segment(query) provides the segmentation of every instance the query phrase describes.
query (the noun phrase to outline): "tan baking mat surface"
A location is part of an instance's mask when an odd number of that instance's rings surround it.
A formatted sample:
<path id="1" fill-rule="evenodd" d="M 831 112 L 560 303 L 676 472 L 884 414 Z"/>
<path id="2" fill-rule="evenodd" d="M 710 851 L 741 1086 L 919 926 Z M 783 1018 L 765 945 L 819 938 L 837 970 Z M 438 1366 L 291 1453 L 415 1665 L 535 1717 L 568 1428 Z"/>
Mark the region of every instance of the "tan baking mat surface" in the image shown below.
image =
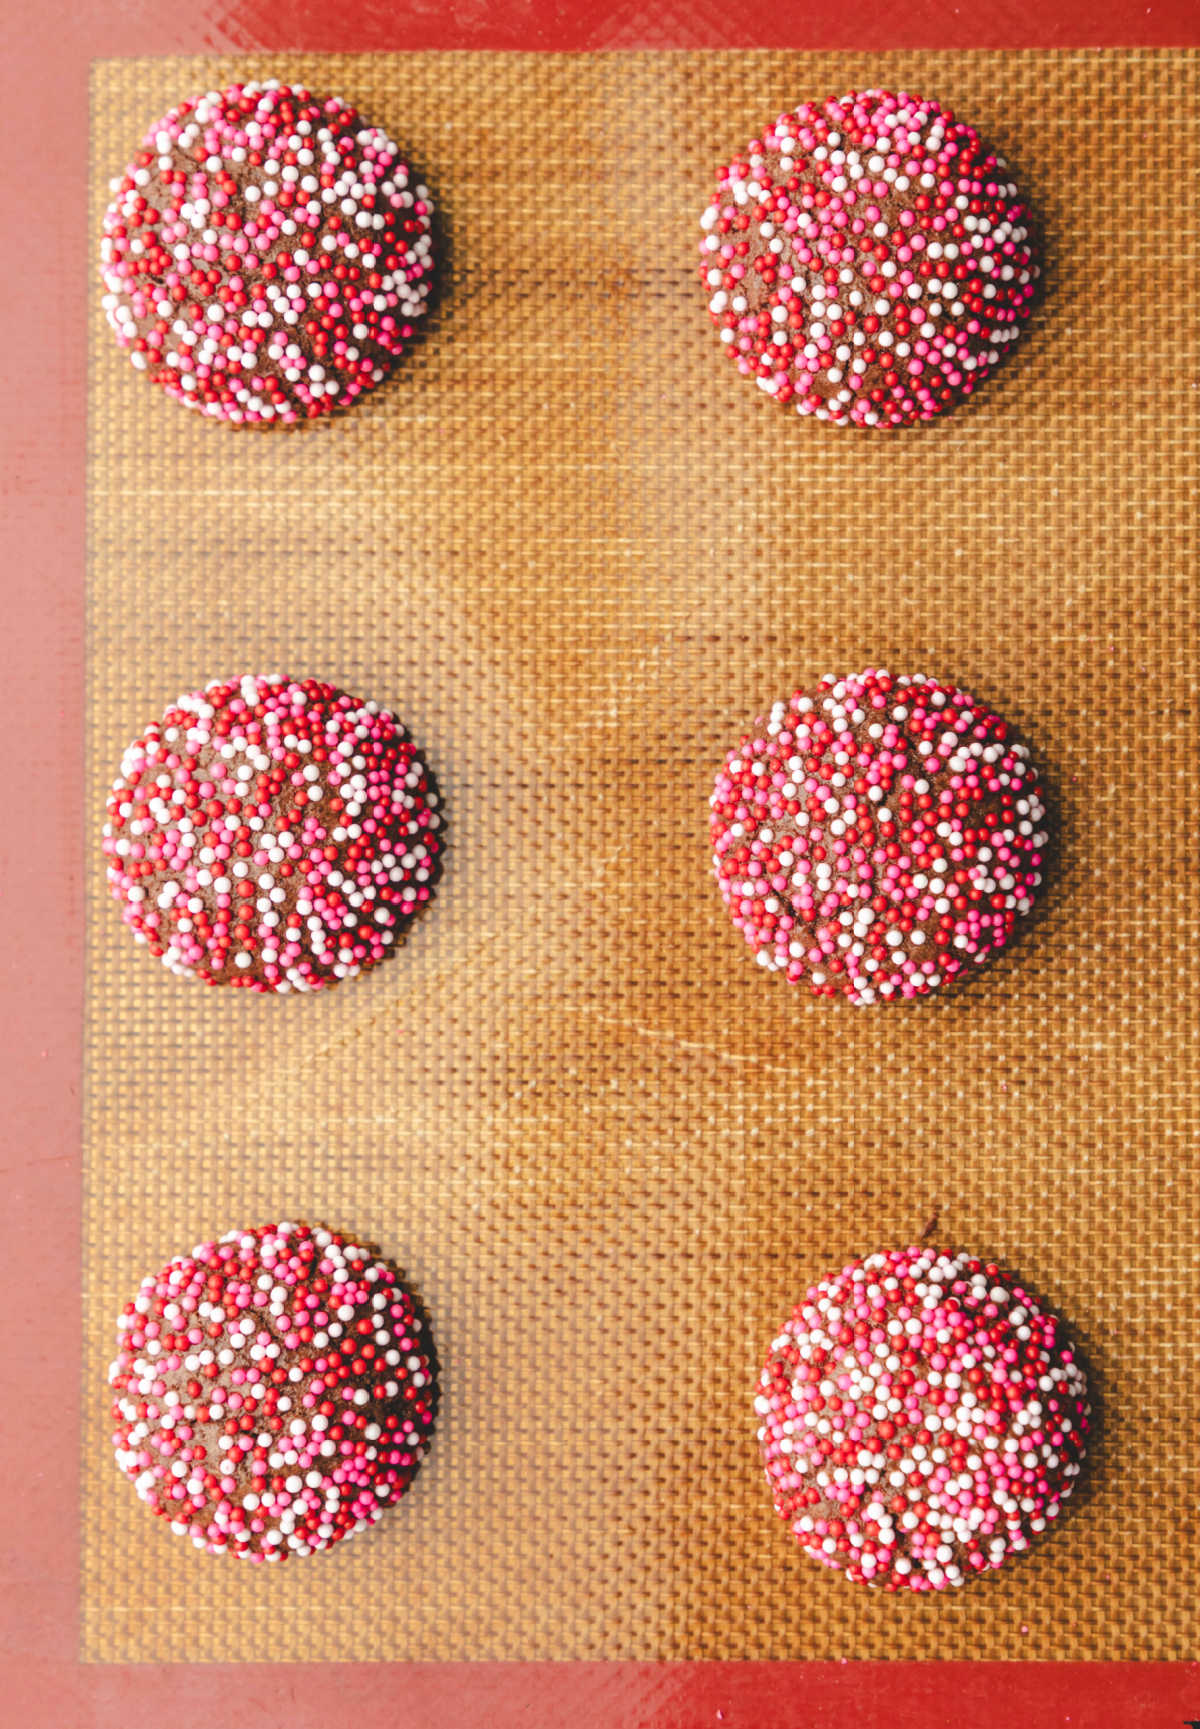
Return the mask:
<path id="1" fill-rule="evenodd" d="M 299 77 L 349 98 L 406 144 L 434 187 L 453 241 L 448 288 L 430 335 L 395 380 L 350 416 L 292 434 L 247 434 L 194 420 L 132 373 L 92 304 L 89 757 L 93 815 L 125 741 L 182 688 L 241 669 L 317 673 L 397 707 L 428 752 L 448 800 L 454 849 L 436 910 L 380 973 L 312 1000 L 265 1000 L 176 982 L 130 942 L 92 871 L 87 1018 L 83 1650 L 99 1660 L 623 1657 L 1172 1658 L 1200 1656 L 1196 1193 L 1196 523 L 1200 495 L 1200 58 L 1182 53 L 815 56 L 760 52 L 544 57 L 475 54 L 110 63 L 95 68 L 95 208 L 146 124 L 180 96 L 241 75 Z M 764 1346 L 806 1283 L 859 1252 L 912 1239 L 940 1207 L 943 1239 L 1000 1257 L 1067 1313 L 1093 1364 L 1108 1416 L 1091 1483 L 1050 1540 L 994 1577 L 932 1602 L 879 1597 L 826 1574 L 792 1548 L 759 1475 L 749 1400 Z M 942 1002 L 869 1010 L 811 1004 L 756 969 L 707 880 L 706 796 L 722 747 L 764 702 L 823 672 L 872 664 L 954 676 L 1024 727 L 1062 804 L 1065 860 L 1043 922 L 969 991 Z M 690 271 L 711 167 L 785 106 L 861 82 L 905 84 L 946 98 L 1011 156 L 1052 237 L 1051 292 L 1017 358 L 969 408 L 930 430 L 858 436 L 780 413 L 722 363 Z M 340 1551 L 268 1572 L 199 1555 L 147 1515 L 110 1459 L 105 1381 L 114 1315 L 143 1272 L 211 1232 L 291 1214 L 377 1239 L 425 1294 L 445 1367 L 443 1416 L 431 1457 L 407 1503 Z"/>

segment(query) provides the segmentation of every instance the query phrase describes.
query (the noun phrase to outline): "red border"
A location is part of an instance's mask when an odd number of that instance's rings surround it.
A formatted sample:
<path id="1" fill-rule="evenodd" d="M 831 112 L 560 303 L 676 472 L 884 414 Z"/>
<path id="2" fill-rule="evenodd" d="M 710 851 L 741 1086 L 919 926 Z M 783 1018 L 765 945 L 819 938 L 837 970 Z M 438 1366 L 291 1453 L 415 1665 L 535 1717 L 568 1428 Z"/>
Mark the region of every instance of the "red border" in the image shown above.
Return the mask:
<path id="1" fill-rule="evenodd" d="M 304 46 L 309 51 L 416 48 L 577 49 L 750 46 L 767 39 L 805 49 L 1200 45 L 1200 7 L 1185 0 L 998 0 L 979 10 L 953 0 L 911 0 L 906 7 L 783 1 L 744 22 L 707 0 L 644 7 L 635 0 L 325 0 L 209 0 L 183 14 L 159 1 L 5 0 L 0 97 L 9 143 L 0 191 L 4 235 L 18 238 L 21 269 L 6 276 L 6 363 L 0 405 L 0 480 L 5 588 L 0 650 L 6 721 L 27 820 L 0 834 L 0 1073 L 6 1086 L 8 1223 L 0 1271 L 7 1349 L 1 1370 L 0 1481 L 11 1486 L 0 1531 L 0 1682 L 12 1722 L 58 1728 L 212 1722 L 215 1702 L 225 1729 L 352 1722 L 359 1729 L 429 1725 L 651 1725 L 658 1729 L 722 1723 L 759 1729 L 886 1724 L 891 1728 L 1139 1729 L 1200 1716 L 1200 1664 L 495 1664 L 191 1667 L 80 1666 L 77 1656 L 80 1118 L 83 958 L 81 888 L 85 370 L 87 68 L 92 57 Z"/>

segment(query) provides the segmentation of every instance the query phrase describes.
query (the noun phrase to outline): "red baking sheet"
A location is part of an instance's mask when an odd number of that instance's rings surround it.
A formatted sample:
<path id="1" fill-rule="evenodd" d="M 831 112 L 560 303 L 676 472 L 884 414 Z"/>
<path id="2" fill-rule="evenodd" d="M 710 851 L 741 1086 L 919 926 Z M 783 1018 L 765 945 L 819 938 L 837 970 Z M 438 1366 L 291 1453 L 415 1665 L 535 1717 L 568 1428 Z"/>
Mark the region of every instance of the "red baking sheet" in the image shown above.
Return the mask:
<path id="1" fill-rule="evenodd" d="M 22 813 L 0 833 L 0 926 L 3 932 L 0 1055 L 6 1121 L 7 1228 L 0 1277 L 7 1328 L 0 1437 L 6 1493 L 0 1549 L 2 1721 L 35 1725 L 269 1726 L 341 1723 L 368 1726 L 599 1724 L 809 1729 L 838 1725 L 908 1729 L 1177 1725 L 1200 1719 L 1200 1664 L 518 1664 L 83 1666 L 77 1658 L 80 1121 L 83 822 L 85 319 L 93 247 L 86 228 L 87 66 L 93 56 L 259 49 L 355 50 L 453 47 L 556 50 L 784 45 L 806 48 L 1200 46 L 1198 0 L 1003 1 L 978 10 L 946 0 L 880 7 L 857 0 L 826 8 L 783 1 L 764 13 L 729 13 L 705 0 L 618 4 L 608 0 L 416 0 L 396 5 L 362 0 L 318 8 L 311 0 L 206 0 L 186 13 L 153 0 L 51 0 L 28 7 L 4 0 L 3 79 L 6 362 L 0 394 L 0 497 L 3 501 L 4 601 L 0 656 L 12 743 L 9 814 Z"/>

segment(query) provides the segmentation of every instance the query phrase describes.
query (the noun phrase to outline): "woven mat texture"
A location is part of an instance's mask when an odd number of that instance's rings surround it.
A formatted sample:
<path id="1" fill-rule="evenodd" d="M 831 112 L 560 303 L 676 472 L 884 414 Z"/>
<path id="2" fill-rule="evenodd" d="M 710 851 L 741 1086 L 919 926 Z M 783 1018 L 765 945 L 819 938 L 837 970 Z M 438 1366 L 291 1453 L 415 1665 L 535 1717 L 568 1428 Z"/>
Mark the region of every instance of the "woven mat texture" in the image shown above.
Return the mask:
<path id="1" fill-rule="evenodd" d="M 1183 52 L 845 55 L 650 53 L 574 56 L 440 54 L 102 62 L 93 73 L 93 250 L 106 188 L 149 122 L 181 96 L 241 77 L 278 75 L 350 98 L 405 145 L 433 186 L 449 235 L 446 289 L 428 334 L 393 380 L 350 415 L 291 433 L 244 433 L 192 418 L 131 371 L 90 292 L 89 955 L 87 1002 L 83 1651 L 92 1660 L 519 1658 L 1195 1658 L 1200 1545 L 1195 1008 L 1200 981 L 1196 876 L 1197 517 L 1200 495 L 1200 58 Z M 932 1601 L 854 1589 L 801 1556 L 775 1517 L 758 1467 L 751 1400 L 766 1342 L 808 1282 L 859 1253 L 912 1240 L 938 1210 L 941 1238 L 1002 1260 L 1066 1315 L 1089 1360 L 1106 1419 L 1090 1478 L 1050 1539 L 994 1576 Z M 707 796 L 722 750 L 767 702 L 809 679 L 872 664 L 951 677 L 997 706 L 1033 741 L 1061 816 L 1061 862 L 1042 917 L 1003 960 L 946 1000 L 870 1010 L 809 1002 L 755 967 L 708 880 Z M 873 437 L 804 421 L 761 398 L 721 359 L 691 270 L 713 166 L 797 100 L 876 82 L 938 94 L 1008 154 L 1050 236 L 1049 292 L 1015 358 L 970 405 L 935 426 Z M 150 1518 L 112 1464 L 105 1381 L 116 1313 L 144 1271 L 224 1228 L 291 1215 L 376 1240 L 425 1296 L 445 1368 L 441 1428 L 413 1493 L 373 1531 L 327 1555 L 265 1571 L 200 1555 Z M 429 755 L 449 804 L 452 850 L 437 907 L 384 969 L 316 999 L 264 999 L 177 982 L 131 942 L 107 901 L 97 849 L 103 794 L 125 743 L 181 689 L 243 669 L 322 675 L 395 707 Z"/>

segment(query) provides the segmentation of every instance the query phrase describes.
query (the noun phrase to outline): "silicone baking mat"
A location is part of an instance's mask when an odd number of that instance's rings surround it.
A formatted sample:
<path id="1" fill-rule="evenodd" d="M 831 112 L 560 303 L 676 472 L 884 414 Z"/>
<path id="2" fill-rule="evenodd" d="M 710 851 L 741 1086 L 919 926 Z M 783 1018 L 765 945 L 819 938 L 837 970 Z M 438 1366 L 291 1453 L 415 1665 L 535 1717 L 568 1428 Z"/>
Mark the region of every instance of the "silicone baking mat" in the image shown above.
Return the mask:
<path id="1" fill-rule="evenodd" d="M 1196 519 L 1200 454 L 1200 59 L 1185 53 L 806 55 L 754 52 L 512 57 L 469 53 L 100 63 L 93 82 L 95 212 L 148 122 L 184 94 L 249 75 L 299 78 L 353 100 L 406 146 L 433 186 L 449 236 L 446 289 L 428 334 L 391 382 L 350 415 L 289 434 L 246 434 L 193 419 L 136 376 L 111 343 L 92 292 L 89 752 L 93 852 L 105 787 L 126 741 L 179 690 L 242 669 L 316 673 L 396 707 L 430 756 L 449 805 L 452 853 L 436 908 L 378 974 L 312 1000 L 262 999 L 177 982 L 131 943 L 92 868 L 87 1009 L 83 1650 L 93 1660 L 703 1657 L 1194 1658 L 1198 1535 L 1195 999 Z M 1088 1483 L 1050 1538 L 993 1577 L 931 1601 L 877 1596 L 828 1575 L 795 1550 L 774 1515 L 757 1464 L 751 1397 L 764 1346 L 806 1283 L 861 1251 L 915 1239 L 937 1211 L 940 1238 L 999 1258 L 1065 1313 L 1089 1360 L 1106 1419 Z M 707 879 L 706 798 L 723 745 L 796 682 L 869 664 L 949 675 L 998 707 L 1032 739 L 1061 813 L 1062 859 L 1040 921 L 972 986 L 946 1000 L 872 1010 L 811 1003 L 755 968 Z M 931 428 L 865 437 L 804 421 L 757 397 L 720 358 L 691 269 L 712 167 L 787 105 L 865 82 L 909 86 L 947 99 L 1010 157 L 1050 236 L 1049 293 L 1017 355 L 972 404 Z M 266 1571 L 199 1555 L 146 1515 L 110 1458 L 105 1380 L 116 1312 L 143 1272 L 212 1232 L 287 1215 L 323 1220 L 375 1241 L 405 1268 L 429 1305 L 444 1366 L 441 1426 L 413 1494 L 373 1531 L 327 1556 Z"/>

